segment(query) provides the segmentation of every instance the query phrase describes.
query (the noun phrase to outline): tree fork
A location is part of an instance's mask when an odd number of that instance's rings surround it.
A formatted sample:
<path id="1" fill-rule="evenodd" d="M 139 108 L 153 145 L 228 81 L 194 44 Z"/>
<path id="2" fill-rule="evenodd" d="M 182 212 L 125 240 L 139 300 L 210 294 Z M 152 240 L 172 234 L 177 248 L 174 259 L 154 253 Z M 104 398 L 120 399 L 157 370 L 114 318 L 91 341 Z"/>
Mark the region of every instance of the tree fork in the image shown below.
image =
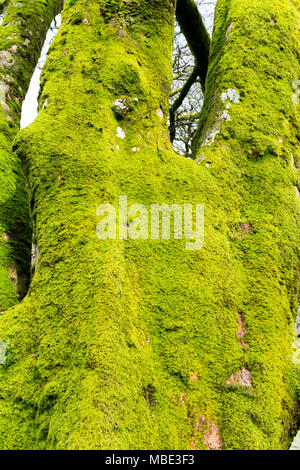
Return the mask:
<path id="1" fill-rule="evenodd" d="M 26 186 L 19 159 L 12 153 L 11 149 L 13 140 L 19 129 L 22 102 L 26 93 L 50 24 L 53 18 L 59 11 L 62 6 L 62 0 L 40 1 L 27 1 L 21 3 L 11 2 L 1 2 L 1 8 L 5 15 L 0 30 L 0 98 L 1 102 L 0 121 L 1 134 L 0 163 L 1 172 L 0 193 L 0 311 L 4 310 L 15 303 L 24 296 L 28 288 L 30 276 L 31 236 L 29 208 Z"/>

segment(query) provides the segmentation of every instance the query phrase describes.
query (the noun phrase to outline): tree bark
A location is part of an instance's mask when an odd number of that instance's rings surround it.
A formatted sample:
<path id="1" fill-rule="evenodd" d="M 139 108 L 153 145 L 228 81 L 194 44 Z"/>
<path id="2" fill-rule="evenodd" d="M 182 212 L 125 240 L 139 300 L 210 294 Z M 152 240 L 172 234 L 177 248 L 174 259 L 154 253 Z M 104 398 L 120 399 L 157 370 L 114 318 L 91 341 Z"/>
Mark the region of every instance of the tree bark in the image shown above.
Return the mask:
<path id="1" fill-rule="evenodd" d="M 42 78 L 39 117 L 18 135 L 14 147 L 24 166 L 34 204 L 35 235 L 39 251 L 38 265 L 29 292 L 21 304 L 3 313 L 0 323 L 0 339 L 7 344 L 7 363 L 0 368 L 0 448 L 72 449 L 287 449 L 295 422 L 296 378 L 292 362 L 292 331 L 297 302 L 299 249 L 298 204 L 295 188 L 298 173 L 290 163 L 296 149 L 299 109 L 292 102 L 292 83 L 300 72 L 296 42 L 300 21 L 298 8 L 288 1 L 250 0 L 219 0 L 205 100 L 195 148 L 195 161 L 174 154 L 168 136 L 167 121 L 171 71 L 174 10 L 173 1 L 82 1 L 66 1 L 60 30 L 51 47 Z M 102 203 L 118 204 L 118 197 L 127 195 L 129 204 L 205 204 L 205 245 L 201 251 L 187 251 L 183 240 L 98 240 L 96 208 Z"/>

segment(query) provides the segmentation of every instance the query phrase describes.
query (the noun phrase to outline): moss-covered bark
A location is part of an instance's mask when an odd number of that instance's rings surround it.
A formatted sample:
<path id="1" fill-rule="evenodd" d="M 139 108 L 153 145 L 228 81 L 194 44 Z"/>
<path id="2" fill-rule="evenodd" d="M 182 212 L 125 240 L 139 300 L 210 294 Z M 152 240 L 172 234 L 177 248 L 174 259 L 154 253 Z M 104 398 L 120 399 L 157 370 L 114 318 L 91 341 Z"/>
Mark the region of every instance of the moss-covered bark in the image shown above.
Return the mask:
<path id="1" fill-rule="evenodd" d="M 28 295 L 20 305 L 6 312 L 0 320 L 0 339 L 9 344 L 6 365 L 0 369 L 0 448 L 121 449 L 287 448 L 295 415 L 296 386 L 291 363 L 293 323 L 296 307 L 299 231 L 297 225 L 296 172 L 289 164 L 295 145 L 299 111 L 291 102 L 291 81 L 296 78 L 298 46 L 295 40 L 299 23 L 298 10 L 288 1 L 257 0 L 255 9 L 250 0 L 219 0 L 208 86 L 195 162 L 173 154 L 167 132 L 168 95 L 170 88 L 174 8 L 173 1 L 69 0 L 65 3 L 62 26 L 52 45 L 42 79 L 39 116 L 33 124 L 18 135 L 15 146 L 26 171 L 34 204 L 35 235 L 39 251 L 38 265 Z M 100 203 L 118 204 L 119 195 L 127 195 L 129 203 L 174 203 L 205 204 L 205 245 L 201 251 L 186 251 L 184 241 L 127 240 L 101 241 L 96 237 L 96 210 Z M 237 103 L 224 110 L 230 98 Z"/>
<path id="2" fill-rule="evenodd" d="M 43 1 L 1 2 L 0 11 L 5 11 L 5 16 L 0 29 L 0 100 L 1 104 L 0 117 L 0 312 L 16 303 L 19 297 L 23 297 L 28 288 L 30 272 L 31 240 L 30 219 L 26 186 L 19 159 L 11 150 L 13 140 L 19 129 L 19 125 L 22 103 L 29 85 L 30 80 L 39 56 L 50 23 L 62 4 L 62 0 Z"/>

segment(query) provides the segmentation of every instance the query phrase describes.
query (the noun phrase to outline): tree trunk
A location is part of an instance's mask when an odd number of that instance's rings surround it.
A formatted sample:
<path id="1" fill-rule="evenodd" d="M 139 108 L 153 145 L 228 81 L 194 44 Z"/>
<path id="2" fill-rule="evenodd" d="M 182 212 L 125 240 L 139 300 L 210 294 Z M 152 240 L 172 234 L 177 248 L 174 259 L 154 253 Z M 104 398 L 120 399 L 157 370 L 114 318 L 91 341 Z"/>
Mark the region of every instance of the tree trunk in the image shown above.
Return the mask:
<path id="1" fill-rule="evenodd" d="M 29 291 L 22 303 L 0 315 L 0 338 L 7 344 L 6 364 L 0 367 L 0 448 L 113 449 L 287 449 L 295 423 L 297 377 L 292 361 L 293 325 L 297 308 L 299 245 L 299 204 L 294 186 L 299 185 L 296 150 L 299 133 L 299 107 L 292 102 L 292 84 L 299 76 L 299 8 L 287 0 L 234 0 L 218 0 L 203 112 L 195 145 L 195 161 L 174 154 L 168 135 L 167 123 L 171 77 L 174 2 L 170 0 L 104 0 L 66 0 L 60 30 L 51 46 L 41 82 L 40 113 L 33 124 L 19 133 L 14 144 L 15 154 L 22 160 L 33 203 L 34 232 L 40 258 Z M 104 202 L 118 206 L 119 196 L 127 196 L 129 204 L 205 204 L 205 244 L 201 250 L 186 250 L 185 240 L 100 240 L 97 236 L 97 207 Z"/>

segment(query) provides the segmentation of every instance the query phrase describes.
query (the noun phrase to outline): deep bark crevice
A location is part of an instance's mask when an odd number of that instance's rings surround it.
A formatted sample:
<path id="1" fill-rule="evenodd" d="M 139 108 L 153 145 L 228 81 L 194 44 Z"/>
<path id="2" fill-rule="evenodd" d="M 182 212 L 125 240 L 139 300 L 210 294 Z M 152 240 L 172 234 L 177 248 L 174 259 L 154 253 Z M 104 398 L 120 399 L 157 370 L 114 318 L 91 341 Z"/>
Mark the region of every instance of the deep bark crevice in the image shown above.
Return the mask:
<path id="1" fill-rule="evenodd" d="M 40 261 L 31 286 L 31 294 L 17 307 L 0 317 L 0 341 L 10 342 L 13 360 L 0 370 L 0 448 L 55 449 L 162 449 L 279 449 L 287 446 L 294 419 L 295 384 L 290 382 L 293 372 L 290 359 L 293 320 L 297 303 L 299 247 L 298 205 L 289 158 L 295 147 L 294 129 L 286 117 L 293 115 L 298 124 L 299 111 L 292 106 L 290 79 L 299 67 L 296 41 L 300 20 L 290 2 L 269 0 L 218 0 L 212 62 L 206 87 L 205 146 L 198 142 L 196 162 L 174 154 L 168 141 L 167 121 L 172 49 L 173 11 L 165 0 L 139 1 L 143 14 L 135 28 L 121 28 L 116 8 L 125 2 L 105 2 L 109 23 L 99 16 L 99 0 L 89 0 L 87 13 L 82 1 L 68 2 L 59 37 L 55 41 L 44 72 L 44 85 L 40 101 L 45 105 L 34 124 L 18 134 L 15 150 L 26 166 L 29 182 L 34 191 Z M 205 204 L 205 249 L 188 252 L 182 240 L 97 239 L 97 206 L 108 203 L 117 206 L 120 194 L 149 208 L 153 204 Z M 261 80 L 273 69 L 282 71 L 280 81 L 273 77 L 283 94 L 279 94 L 272 80 Z M 234 22 L 234 33 L 227 48 L 226 29 Z M 117 105 L 122 112 L 124 104 L 130 103 L 120 120 L 114 111 Z M 277 7 L 276 26 L 266 20 Z M 277 47 L 282 41 L 287 47 L 283 53 Z M 253 86 L 258 98 L 253 106 Z M 257 16 L 256 5 L 265 14 Z M 133 9 L 137 1 L 126 1 Z M 230 100 L 233 93 L 243 99 Z"/>
<path id="2" fill-rule="evenodd" d="M 203 91 L 205 90 L 205 84 L 209 61 L 210 42 L 210 38 L 203 21 L 198 9 L 193 0 L 178 0 L 176 7 L 176 18 L 185 37 L 192 53 L 195 59 L 195 64 Z"/>

